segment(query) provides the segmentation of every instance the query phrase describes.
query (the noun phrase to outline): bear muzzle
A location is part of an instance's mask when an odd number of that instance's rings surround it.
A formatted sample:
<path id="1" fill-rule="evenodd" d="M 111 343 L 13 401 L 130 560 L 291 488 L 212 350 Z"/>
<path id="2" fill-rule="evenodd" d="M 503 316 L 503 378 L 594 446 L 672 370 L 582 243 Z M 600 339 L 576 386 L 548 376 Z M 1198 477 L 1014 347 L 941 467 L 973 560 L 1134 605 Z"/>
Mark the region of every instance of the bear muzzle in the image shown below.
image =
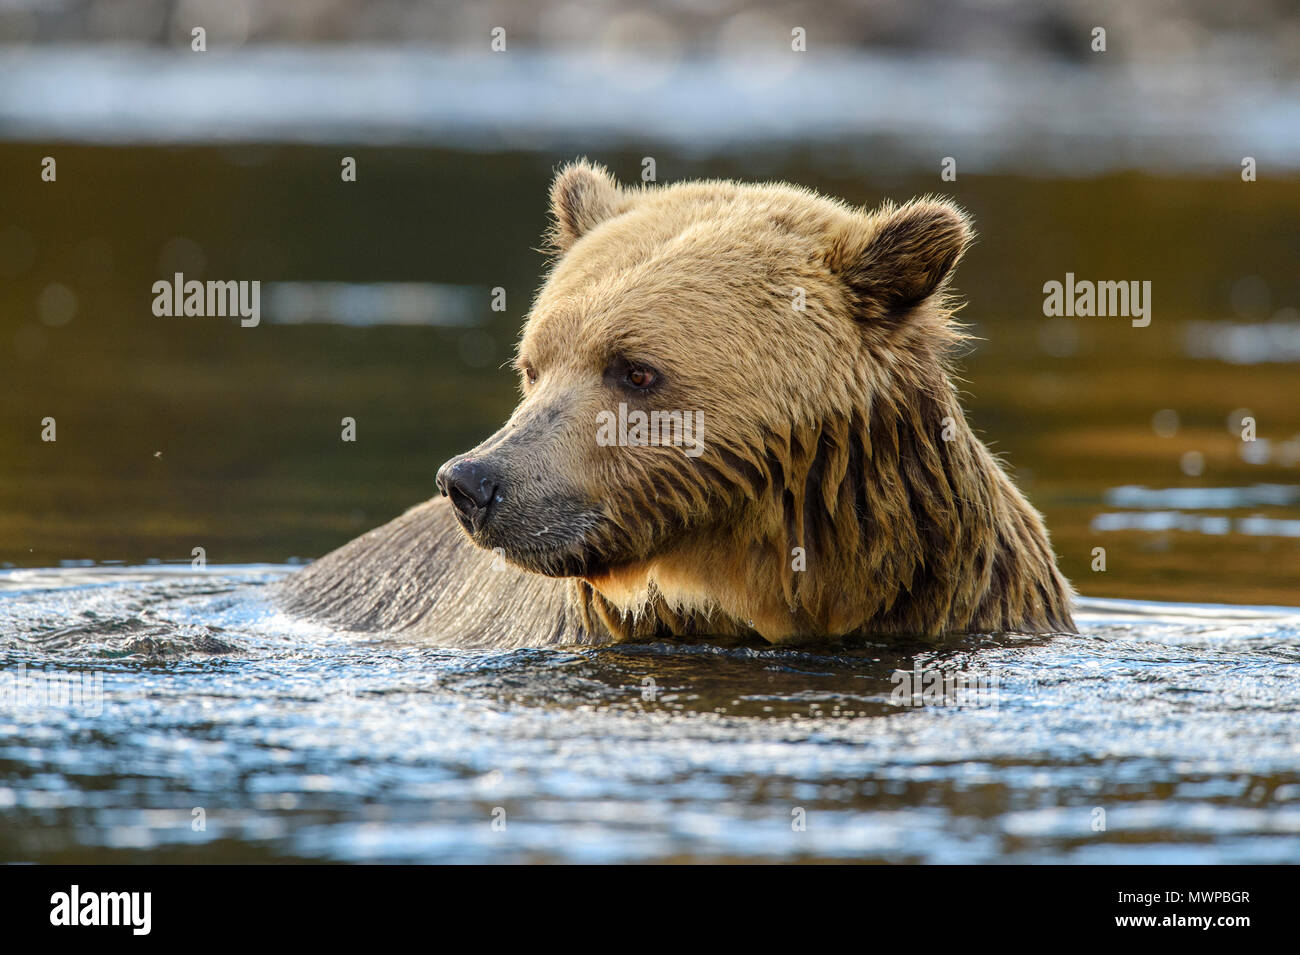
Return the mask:
<path id="1" fill-rule="evenodd" d="M 539 486 L 535 475 L 523 474 L 498 452 L 485 454 L 478 448 L 449 460 L 437 471 L 436 482 L 441 493 L 450 499 L 456 518 L 465 532 L 478 547 L 495 552 L 524 570 L 555 577 L 581 576 L 605 563 L 593 547 L 604 522 L 599 509 L 584 503 L 576 494 L 552 487 Z"/>
<path id="2" fill-rule="evenodd" d="M 446 462 L 437 472 L 436 483 L 442 494 L 450 498 L 460 523 L 471 536 L 476 536 L 482 531 L 490 518 L 494 507 L 501 499 L 501 479 L 496 469 L 482 459 L 467 455 L 461 455 Z"/>

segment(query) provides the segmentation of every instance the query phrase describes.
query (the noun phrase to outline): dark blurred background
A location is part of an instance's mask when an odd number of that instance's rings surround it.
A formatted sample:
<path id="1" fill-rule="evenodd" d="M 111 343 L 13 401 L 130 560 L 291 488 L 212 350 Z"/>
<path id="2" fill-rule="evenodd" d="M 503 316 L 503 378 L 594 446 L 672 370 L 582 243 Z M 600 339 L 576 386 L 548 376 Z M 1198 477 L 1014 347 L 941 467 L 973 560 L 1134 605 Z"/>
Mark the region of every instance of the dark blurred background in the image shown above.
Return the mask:
<path id="1" fill-rule="evenodd" d="M 795 181 L 860 204 L 944 192 L 970 209 L 982 234 L 957 276 L 977 343 L 962 365 L 971 419 L 1047 517 L 1064 569 L 1086 595 L 1246 603 L 1300 603 L 1300 462 L 1300 21 L 1295 3 L 1035 3 L 1012 1 L 854 4 L 344 2 L 2 2 L 0 10 L 0 564 L 186 560 L 198 545 L 215 564 L 313 558 L 432 494 L 436 466 L 496 428 L 517 398 L 506 363 L 541 272 L 546 186 L 559 163 L 586 154 L 635 182 L 652 159 L 657 182 L 712 176 Z M 234 319 L 154 317 L 152 285 L 180 271 L 188 278 L 262 281 L 262 324 L 248 329 Z M 1151 281 L 1154 319 L 1145 329 L 1120 318 L 1044 318 L 1042 285 L 1069 272 L 1081 279 Z M 357 441 L 340 440 L 342 417 L 356 418 Z M 41 441 L 43 417 L 57 419 L 57 442 Z M 356 158 L 356 182 L 341 181 L 342 157 Z M 1241 441 L 1242 417 L 1255 419 L 1257 441 Z M 43 158 L 56 159 L 56 181 L 41 181 Z M 1094 547 L 1106 548 L 1106 572 L 1092 571 Z M 956 160 L 956 181 L 939 178 L 945 156 Z M 492 311 L 492 289 L 505 289 L 506 311 Z M 1255 160 L 1257 181 L 1242 181 L 1243 158 Z M 191 49 L 193 28 L 205 29 L 206 51 Z M 1106 29 L 1106 51 L 1094 52 L 1093 28 Z M 791 50 L 793 30 L 805 34 L 806 52 Z"/>

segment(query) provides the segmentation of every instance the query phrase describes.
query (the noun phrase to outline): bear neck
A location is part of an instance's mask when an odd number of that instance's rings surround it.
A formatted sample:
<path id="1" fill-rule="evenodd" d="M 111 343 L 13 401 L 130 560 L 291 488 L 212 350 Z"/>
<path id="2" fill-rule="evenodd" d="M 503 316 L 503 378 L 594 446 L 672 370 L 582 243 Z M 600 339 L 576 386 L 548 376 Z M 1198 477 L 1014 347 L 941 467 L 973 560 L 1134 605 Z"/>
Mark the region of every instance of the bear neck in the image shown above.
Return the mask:
<path id="1" fill-rule="evenodd" d="M 775 644 L 826 637 L 1012 631 L 1040 633 L 1072 630 L 1069 586 L 1058 572 L 1043 521 L 966 422 L 947 375 L 931 383 L 887 389 L 866 408 L 781 435 L 766 434 L 761 448 L 738 449 L 729 456 L 752 493 L 751 517 L 720 528 L 658 560 L 621 596 L 609 596 L 582 583 L 576 596 L 588 625 L 623 640 L 660 636 L 760 636 Z"/>

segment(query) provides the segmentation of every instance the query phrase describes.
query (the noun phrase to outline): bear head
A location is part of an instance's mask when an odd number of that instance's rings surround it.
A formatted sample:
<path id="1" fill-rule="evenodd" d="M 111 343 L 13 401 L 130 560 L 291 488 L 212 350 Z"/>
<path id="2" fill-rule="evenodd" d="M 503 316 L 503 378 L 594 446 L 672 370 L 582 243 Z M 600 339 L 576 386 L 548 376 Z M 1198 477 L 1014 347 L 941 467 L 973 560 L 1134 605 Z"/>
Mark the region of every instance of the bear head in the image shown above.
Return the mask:
<path id="1" fill-rule="evenodd" d="M 987 581 L 997 571 L 993 543 L 962 525 L 1003 492 L 996 486 L 967 487 L 963 471 L 1002 471 L 967 429 L 948 374 L 948 353 L 963 338 L 944 291 L 973 234 L 967 216 L 948 201 L 928 198 L 867 211 L 792 186 L 713 181 L 626 188 L 600 166 L 581 161 L 561 170 L 551 188 L 553 265 L 525 323 L 515 359 L 523 397 L 505 425 L 480 445 L 444 464 L 437 480 L 471 539 L 530 572 L 578 579 L 590 587 L 611 619 L 698 617 L 713 629 L 756 632 L 775 641 L 806 633 L 844 633 L 876 625 L 908 595 L 943 607 L 904 615 L 898 625 L 929 631 L 949 625 L 960 598 L 942 563 L 964 546 L 975 555 L 967 571 Z"/>

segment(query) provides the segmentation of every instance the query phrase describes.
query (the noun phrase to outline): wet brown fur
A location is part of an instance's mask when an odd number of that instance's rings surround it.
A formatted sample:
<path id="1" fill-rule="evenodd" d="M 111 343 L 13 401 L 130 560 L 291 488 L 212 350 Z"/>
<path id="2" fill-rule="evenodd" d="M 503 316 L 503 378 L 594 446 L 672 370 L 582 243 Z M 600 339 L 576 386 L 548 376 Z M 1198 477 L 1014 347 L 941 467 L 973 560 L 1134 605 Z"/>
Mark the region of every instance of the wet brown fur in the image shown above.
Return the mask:
<path id="1" fill-rule="evenodd" d="M 950 352 L 963 340 L 946 287 L 972 235 L 967 217 L 945 200 L 925 199 L 865 212 L 796 187 L 712 181 L 626 190 L 601 168 L 581 161 L 563 170 L 552 187 L 554 265 L 525 325 L 518 362 L 538 373 L 506 427 L 470 453 L 507 456 L 521 497 L 576 502 L 541 545 L 527 528 L 550 521 L 540 502 L 505 541 L 506 562 L 470 542 L 442 500 L 431 501 L 323 558 L 284 584 L 285 606 L 350 628 L 409 632 L 447 644 L 508 646 L 601 642 L 668 635 L 760 636 L 778 644 L 856 635 L 930 635 L 968 631 L 1072 631 L 1070 586 L 1059 573 L 1042 520 L 967 424 L 952 382 Z M 675 447 L 598 447 L 593 439 L 595 414 L 622 399 L 632 406 L 698 409 L 705 415 L 704 453 L 692 459 Z M 629 354 L 663 371 L 663 389 L 644 399 L 613 392 L 600 373 L 614 354 Z M 793 288 L 804 289 L 805 310 L 791 308 Z"/>

